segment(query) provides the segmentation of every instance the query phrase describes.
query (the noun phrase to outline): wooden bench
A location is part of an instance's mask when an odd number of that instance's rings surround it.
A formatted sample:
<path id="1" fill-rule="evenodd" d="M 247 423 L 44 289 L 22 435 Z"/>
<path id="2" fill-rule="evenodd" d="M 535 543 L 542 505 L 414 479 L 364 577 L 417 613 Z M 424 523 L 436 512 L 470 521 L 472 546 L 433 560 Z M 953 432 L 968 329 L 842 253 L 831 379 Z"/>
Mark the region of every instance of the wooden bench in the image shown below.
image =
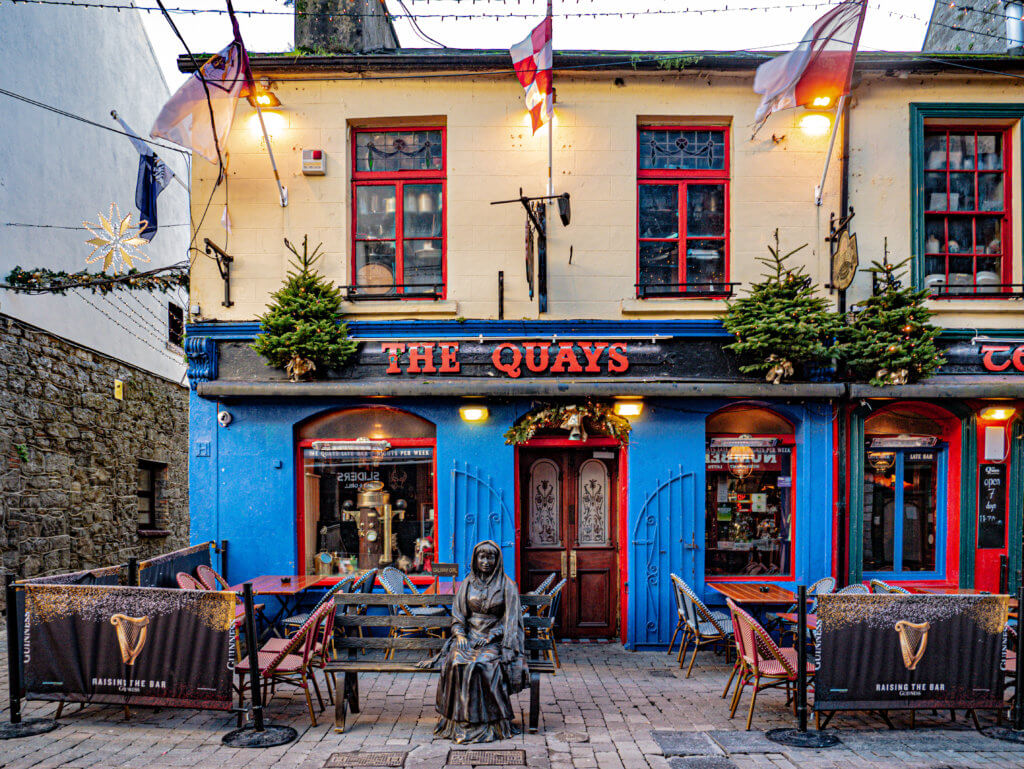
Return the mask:
<path id="1" fill-rule="evenodd" d="M 424 660 L 437 653 L 446 639 L 437 637 L 390 636 L 391 630 L 402 628 L 422 628 L 448 635 L 453 621 L 450 613 L 442 616 L 409 616 L 400 612 L 384 614 L 355 614 L 357 606 L 380 607 L 406 607 L 410 608 L 444 606 L 450 610 L 454 600 L 453 595 L 428 595 L 346 594 L 334 596 L 338 610 L 335 627 L 335 659 L 327 663 L 324 669 L 327 674 L 344 673 L 344 684 L 335 692 L 335 731 L 344 732 L 348 711 L 359 714 L 359 697 L 358 674 L 363 673 L 438 673 L 437 669 L 424 669 L 416 666 L 416 660 L 390 660 L 375 658 L 377 654 L 387 655 L 389 651 L 418 651 Z M 529 656 L 529 732 L 537 732 L 539 719 L 540 673 L 555 674 L 555 664 L 543 654 L 553 651 L 553 617 L 536 616 L 552 602 L 549 596 L 522 595 L 521 602 L 529 611 L 524 620 L 526 633 L 525 648 Z M 390 635 L 383 637 L 374 634 L 382 631 Z"/>

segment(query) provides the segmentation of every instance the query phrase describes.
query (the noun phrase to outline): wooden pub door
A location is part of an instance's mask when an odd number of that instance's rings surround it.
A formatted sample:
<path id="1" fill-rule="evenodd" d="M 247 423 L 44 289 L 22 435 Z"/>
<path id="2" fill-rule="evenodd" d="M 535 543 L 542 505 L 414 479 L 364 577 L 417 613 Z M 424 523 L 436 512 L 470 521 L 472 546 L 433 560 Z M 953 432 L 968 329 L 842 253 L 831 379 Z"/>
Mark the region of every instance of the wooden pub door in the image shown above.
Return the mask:
<path id="1" fill-rule="evenodd" d="M 567 582 L 562 593 L 558 624 L 558 636 L 570 638 L 611 638 L 618 634 L 619 613 L 618 534 L 616 526 L 618 511 L 617 449 L 554 448 L 550 449 L 521 449 L 519 454 L 521 591 L 531 590 L 552 572 L 557 573 L 555 583 L 566 577 Z"/>

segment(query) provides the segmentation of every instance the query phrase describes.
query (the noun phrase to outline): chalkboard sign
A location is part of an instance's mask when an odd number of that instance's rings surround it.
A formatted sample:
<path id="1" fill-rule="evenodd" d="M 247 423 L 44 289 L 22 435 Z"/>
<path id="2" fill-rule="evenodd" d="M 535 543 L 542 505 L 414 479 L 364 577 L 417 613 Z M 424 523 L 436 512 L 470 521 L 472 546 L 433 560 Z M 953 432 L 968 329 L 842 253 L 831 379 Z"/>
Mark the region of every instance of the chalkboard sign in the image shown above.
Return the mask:
<path id="1" fill-rule="evenodd" d="M 978 548 L 1001 548 L 1005 545 L 1006 525 L 1006 468 L 1004 464 L 981 464 L 979 482 L 978 539 Z"/>
<path id="2" fill-rule="evenodd" d="M 440 563 L 434 563 L 431 568 L 430 574 L 435 577 L 454 578 L 458 576 L 459 568 L 458 564 Z"/>

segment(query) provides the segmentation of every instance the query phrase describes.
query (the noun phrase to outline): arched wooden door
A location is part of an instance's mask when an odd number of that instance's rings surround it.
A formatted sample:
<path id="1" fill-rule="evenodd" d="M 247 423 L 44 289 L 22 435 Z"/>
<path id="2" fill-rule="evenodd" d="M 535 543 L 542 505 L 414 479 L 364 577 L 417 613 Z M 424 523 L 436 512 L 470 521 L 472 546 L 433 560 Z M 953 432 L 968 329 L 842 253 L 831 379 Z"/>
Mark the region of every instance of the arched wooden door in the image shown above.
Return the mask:
<path id="1" fill-rule="evenodd" d="M 618 532 L 616 527 L 618 498 L 617 451 L 613 449 L 553 448 L 549 449 L 521 449 L 519 457 L 520 479 L 520 538 L 521 590 L 531 590 L 554 571 L 557 581 L 565 577 L 567 582 L 562 594 L 559 616 L 559 636 L 571 638 L 610 638 L 618 634 L 619 616 Z"/>

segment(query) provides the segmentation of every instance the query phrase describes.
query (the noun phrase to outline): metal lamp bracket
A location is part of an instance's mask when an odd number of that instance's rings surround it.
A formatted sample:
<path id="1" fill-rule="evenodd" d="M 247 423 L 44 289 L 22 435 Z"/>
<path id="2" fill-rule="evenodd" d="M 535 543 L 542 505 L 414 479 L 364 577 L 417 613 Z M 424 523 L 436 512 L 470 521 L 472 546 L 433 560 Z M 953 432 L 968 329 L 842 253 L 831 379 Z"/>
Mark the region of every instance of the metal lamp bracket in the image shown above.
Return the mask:
<path id="1" fill-rule="evenodd" d="M 224 282 L 224 299 L 221 304 L 226 307 L 231 307 L 234 303 L 230 297 L 230 267 L 233 261 L 233 257 L 214 243 L 208 238 L 204 238 L 205 252 L 208 255 L 214 256 L 221 277 Z"/>

